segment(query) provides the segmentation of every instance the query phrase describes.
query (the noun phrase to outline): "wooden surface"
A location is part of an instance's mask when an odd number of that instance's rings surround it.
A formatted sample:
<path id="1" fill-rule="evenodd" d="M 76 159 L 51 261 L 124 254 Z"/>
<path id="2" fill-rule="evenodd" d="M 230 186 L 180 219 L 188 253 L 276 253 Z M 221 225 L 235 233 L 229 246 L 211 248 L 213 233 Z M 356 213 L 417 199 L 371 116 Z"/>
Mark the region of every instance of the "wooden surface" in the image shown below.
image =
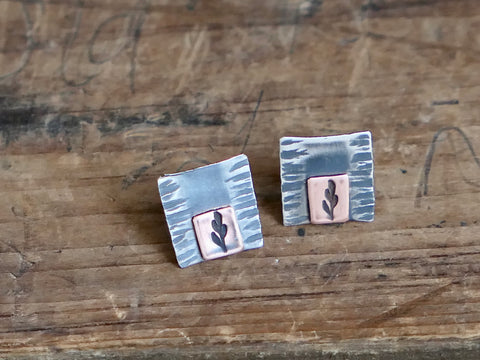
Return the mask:
<path id="1" fill-rule="evenodd" d="M 474 151 L 480 152 L 480 5 L 478 0 L 312 0 L 308 1 L 118 0 L 0 0 L 0 356 L 24 358 L 86 358 L 124 356 L 143 358 L 199 356 L 215 358 L 280 357 L 353 359 L 382 358 L 443 358 L 476 359 L 480 349 L 480 237 L 479 233 L 480 163 Z M 180 270 L 176 263 L 156 186 L 157 176 L 225 159 L 244 151 L 250 158 L 265 240 L 264 248 Z M 374 223 L 347 223 L 341 226 L 284 227 L 281 223 L 278 146 L 279 137 L 337 134 L 365 130 L 373 131 L 377 207 Z"/>

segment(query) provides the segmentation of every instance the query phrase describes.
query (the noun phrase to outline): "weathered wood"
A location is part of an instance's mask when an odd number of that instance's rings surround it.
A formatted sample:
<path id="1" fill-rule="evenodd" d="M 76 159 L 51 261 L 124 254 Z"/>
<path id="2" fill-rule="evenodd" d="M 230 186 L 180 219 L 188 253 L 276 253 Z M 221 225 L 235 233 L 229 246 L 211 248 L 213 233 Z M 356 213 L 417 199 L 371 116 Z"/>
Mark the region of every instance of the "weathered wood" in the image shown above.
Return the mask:
<path id="1" fill-rule="evenodd" d="M 480 179 L 478 107 L 480 96 L 480 7 L 477 0 L 347 0 L 223 1 L 0 0 L 0 193 L 0 355 L 38 358 L 40 352 L 57 358 L 116 356 L 177 358 L 211 353 L 212 358 L 243 358 L 261 352 L 271 358 L 372 358 L 399 359 L 408 356 L 429 359 L 439 354 L 462 359 L 476 358 L 480 336 L 480 254 L 479 225 Z M 225 159 L 244 151 L 250 158 L 266 247 L 180 270 L 176 263 L 156 186 L 157 176 Z M 340 226 L 282 227 L 278 154 L 280 136 L 330 135 L 363 130 L 373 132 L 376 173 L 376 222 L 369 224 L 350 222 Z"/>

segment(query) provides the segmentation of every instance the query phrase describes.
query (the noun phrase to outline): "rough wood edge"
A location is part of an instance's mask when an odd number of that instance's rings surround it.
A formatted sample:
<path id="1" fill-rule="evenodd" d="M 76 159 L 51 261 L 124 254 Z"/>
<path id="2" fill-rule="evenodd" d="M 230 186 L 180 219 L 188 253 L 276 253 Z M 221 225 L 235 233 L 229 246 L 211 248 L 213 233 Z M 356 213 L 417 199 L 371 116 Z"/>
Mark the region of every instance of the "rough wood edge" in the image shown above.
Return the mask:
<path id="1" fill-rule="evenodd" d="M 396 341 L 387 342 L 355 341 L 343 343 L 337 347 L 314 344 L 274 343 L 267 343 L 248 345 L 195 346 L 178 348 L 135 349 L 82 351 L 53 352 L 30 355 L 18 355 L 7 358 L 18 360 L 61 360 L 65 359 L 74 360 L 108 359 L 145 360 L 207 359 L 211 360 L 222 359 L 229 359 L 233 360 L 242 359 L 283 359 L 356 360 L 402 360 L 406 359 L 433 360 L 445 359 L 454 360 L 477 360 L 480 353 L 480 338 L 464 341 L 453 340 L 446 344 L 440 341 L 410 341 L 406 342 Z"/>

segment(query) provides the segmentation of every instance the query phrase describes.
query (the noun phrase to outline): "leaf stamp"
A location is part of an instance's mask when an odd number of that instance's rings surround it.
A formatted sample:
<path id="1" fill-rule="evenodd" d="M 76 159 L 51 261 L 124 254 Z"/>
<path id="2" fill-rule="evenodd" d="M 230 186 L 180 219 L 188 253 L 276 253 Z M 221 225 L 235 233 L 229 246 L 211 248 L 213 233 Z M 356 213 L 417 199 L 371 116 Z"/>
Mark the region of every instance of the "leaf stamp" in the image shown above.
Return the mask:
<path id="1" fill-rule="evenodd" d="M 328 187 L 325 191 L 325 198 L 327 199 L 322 201 L 322 205 L 323 209 L 329 216 L 332 221 L 334 220 L 334 209 L 337 205 L 339 199 L 337 194 L 336 196 L 336 185 L 334 181 L 332 180 L 328 180 Z M 328 200 L 328 204 L 327 201 L 325 200 Z"/>
<path id="2" fill-rule="evenodd" d="M 239 228 L 233 207 L 229 206 L 215 209 L 196 215 L 192 219 L 194 228 L 200 252 L 204 260 L 212 260 L 240 252 L 244 249 L 243 238 Z"/>
<path id="3" fill-rule="evenodd" d="M 211 232 L 211 238 L 214 243 L 218 246 L 222 248 L 223 252 L 227 253 L 227 249 L 226 245 L 225 240 L 227 233 L 227 225 L 222 223 L 223 222 L 223 218 L 221 213 L 215 210 L 214 215 L 214 220 L 211 222 L 214 232 Z"/>
<path id="4" fill-rule="evenodd" d="M 350 212 L 349 213 L 350 203 L 349 181 L 347 173 L 338 175 L 311 177 L 307 180 L 307 189 L 310 220 L 312 224 L 322 224 L 341 223 L 349 220 Z"/>

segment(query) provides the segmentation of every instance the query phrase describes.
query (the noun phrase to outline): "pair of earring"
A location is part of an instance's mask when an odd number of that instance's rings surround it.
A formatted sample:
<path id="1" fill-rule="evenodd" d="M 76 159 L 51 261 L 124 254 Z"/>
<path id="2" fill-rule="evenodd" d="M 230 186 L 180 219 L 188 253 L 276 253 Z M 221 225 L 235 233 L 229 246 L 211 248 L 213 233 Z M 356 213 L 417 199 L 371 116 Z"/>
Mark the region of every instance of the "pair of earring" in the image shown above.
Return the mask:
<path id="1" fill-rule="evenodd" d="M 248 158 L 243 154 L 220 162 L 179 173 L 162 176 L 158 180 L 159 191 L 177 260 L 182 268 L 201 262 L 227 256 L 241 251 L 263 247 L 261 226 Z M 280 139 L 281 186 L 284 226 L 307 224 L 327 224 L 344 222 L 350 220 L 371 222 L 374 217 L 373 159 L 371 133 L 367 131 L 350 134 L 324 137 L 284 137 Z"/>

